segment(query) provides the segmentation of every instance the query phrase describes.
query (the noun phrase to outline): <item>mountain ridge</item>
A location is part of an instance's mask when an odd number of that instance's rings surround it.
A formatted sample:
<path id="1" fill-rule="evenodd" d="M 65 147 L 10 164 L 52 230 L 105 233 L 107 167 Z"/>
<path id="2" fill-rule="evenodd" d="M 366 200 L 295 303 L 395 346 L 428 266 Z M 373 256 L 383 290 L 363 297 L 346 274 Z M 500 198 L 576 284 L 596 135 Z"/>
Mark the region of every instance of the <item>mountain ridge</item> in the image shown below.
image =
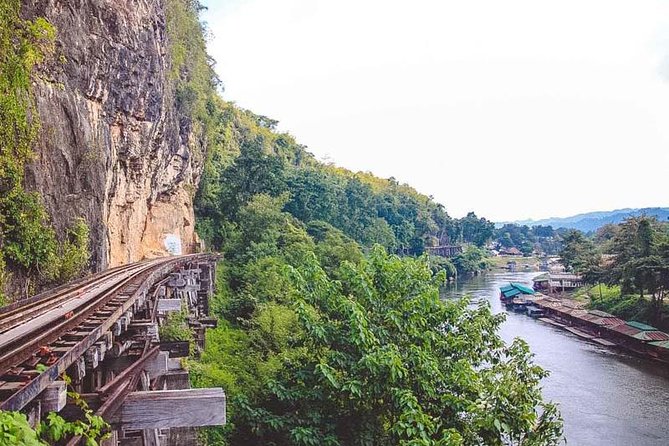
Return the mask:
<path id="1" fill-rule="evenodd" d="M 643 215 L 655 217 L 659 220 L 665 220 L 669 219 L 669 207 L 647 207 L 643 208 L 625 208 L 608 211 L 596 211 L 578 214 L 566 217 L 554 217 L 535 220 L 531 219 L 502 222 L 496 223 L 498 227 L 509 223 L 521 225 L 534 226 L 542 225 L 545 226 L 551 226 L 556 229 L 560 228 L 573 229 L 577 229 L 585 232 L 594 231 L 605 224 L 614 223 L 618 223 L 627 218 Z"/>

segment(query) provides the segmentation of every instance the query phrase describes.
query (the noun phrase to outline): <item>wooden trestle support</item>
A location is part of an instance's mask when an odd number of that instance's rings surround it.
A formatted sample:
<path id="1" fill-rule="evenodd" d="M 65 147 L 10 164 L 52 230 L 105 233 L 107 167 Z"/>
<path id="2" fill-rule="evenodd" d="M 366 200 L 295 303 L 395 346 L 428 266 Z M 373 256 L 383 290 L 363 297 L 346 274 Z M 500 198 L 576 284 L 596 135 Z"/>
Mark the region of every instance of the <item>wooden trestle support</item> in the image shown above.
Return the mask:
<path id="1" fill-rule="evenodd" d="M 226 397 L 222 388 L 190 389 L 188 373 L 182 366 L 182 359 L 190 354 L 198 354 L 204 347 L 204 330 L 217 324 L 209 315 L 209 299 L 214 291 L 216 255 L 199 254 L 160 259 L 119 267 L 4 308 L 0 308 L 0 410 L 22 410 L 33 425 L 53 410 L 70 419 L 81 415 L 81 409 L 67 399 L 67 387 L 62 377 L 64 373 L 70 378 L 72 390 L 77 391 L 93 410 L 113 425 L 112 437 L 104 442 L 105 446 L 125 445 L 178 446 L 196 444 L 196 427 L 222 425 L 226 423 Z M 188 310 L 188 323 L 194 334 L 195 346 L 186 342 L 160 342 L 159 329 L 171 312 Z M 73 446 L 81 443 L 81 438 L 71 438 L 67 444 Z"/>

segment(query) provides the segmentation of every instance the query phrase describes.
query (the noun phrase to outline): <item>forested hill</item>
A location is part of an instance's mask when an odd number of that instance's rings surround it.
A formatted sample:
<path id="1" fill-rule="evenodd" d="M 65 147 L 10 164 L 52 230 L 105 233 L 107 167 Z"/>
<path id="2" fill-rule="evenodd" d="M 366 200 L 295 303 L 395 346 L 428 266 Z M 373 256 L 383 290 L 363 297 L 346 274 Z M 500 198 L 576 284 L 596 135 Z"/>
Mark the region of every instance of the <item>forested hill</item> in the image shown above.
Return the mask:
<path id="1" fill-rule="evenodd" d="M 551 218 L 539 220 L 526 220 L 513 222 L 519 225 L 536 226 L 551 226 L 556 229 L 560 228 L 573 229 L 577 229 L 586 232 L 594 231 L 607 224 L 617 224 L 628 218 L 642 216 L 654 217 L 661 221 L 666 221 L 669 217 L 669 208 L 655 207 L 650 208 L 630 209 L 630 208 L 608 211 L 593 212 L 580 214 L 574 216 L 561 218 Z"/>
<path id="2" fill-rule="evenodd" d="M 266 195 L 280 201 L 283 209 L 304 225 L 308 224 L 332 227 L 364 246 L 381 245 L 391 252 L 412 255 L 421 254 L 425 247 L 451 242 L 482 240 L 492 235 L 492 223 L 471 214 L 460 221 L 452 219 L 441 205 L 407 185 L 399 183 L 393 179 L 381 179 L 369 173 L 355 172 L 320 162 L 290 135 L 276 131 L 277 121 L 241 108 L 232 103 L 224 101 L 217 91 L 218 81 L 207 52 L 201 24 L 197 15 L 199 2 L 168 0 L 167 5 L 167 27 L 170 41 L 177 108 L 186 115 L 202 136 L 207 154 L 194 205 L 198 232 L 213 249 L 222 250 L 224 243 L 233 241 L 234 228 L 239 225 L 239 212 L 257 196 Z"/>
<path id="3" fill-rule="evenodd" d="M 177 104 L 201 130 L 208 150 L 198 190 L 194 191 L 197 232 L 211 248 L 224 254 L 218 267 L 216 295 L 210 301 L 211 314 L 218 318 L 218 327 L 208 330 L 205 350 L 197 361 L 188 361 L 194 386 L 224 388 L 228 396 L 228 426 L 204 432 L 207 445 L 270 444 L 288 446 L 375 444 L 393 445 L 500 444 L 508 438 L 529 438 L 538 446 L 557 444 L 563 428 L 556 407 L 541 400 L 540 381 L 546 372 L 533 364 L 527 345 L 518 340 L 507 346 L 496 332 L 502 320 L 487 307 L 469 308 L 466 301 L 443 301 L 438 288 L 451 270 L 480 270 L 482 249 L 470 248 L 450 262 L 418 257 L 430 245 L 466 241 L 482 246 L 493 233 L 494 224 L 471 213 L 459 221 L 450 217 L 442 206 L 405 184 L 320 162 L 290 135 L 276 131 L 276 121 L 241 108 L 220 98 L 198 18 L 199 2 L 188 0 L 168 0 L 168 22 L 175 62 Z"/>
<path id="4" fill-rule="evenodd" d="M 280 200 L 284 209 L 299 221 L 309 225 L 310 234 L 332 226 L 363 246 L 382 245 L 389 251 L 412 255 L 421 254 L 426 246 L 433 246 L 445 241 L 456 241 L 462 239 L 461 222 L 450 217 L 441 205 L 405 184 L 400 184 L 393 179 L 381 179 L 369 173 L 354 172 L 329 164 L 321 163 L 289 134 L 276 132 L 276 121 L 239 108 L 231 103 L 218 101 L 215 117 L 219 137 L 210 148 L 196 202 L 199 232 L 211 246 L 221 250 L 232 223 L 238 221 L 239 211 L 260 193 Z"/>

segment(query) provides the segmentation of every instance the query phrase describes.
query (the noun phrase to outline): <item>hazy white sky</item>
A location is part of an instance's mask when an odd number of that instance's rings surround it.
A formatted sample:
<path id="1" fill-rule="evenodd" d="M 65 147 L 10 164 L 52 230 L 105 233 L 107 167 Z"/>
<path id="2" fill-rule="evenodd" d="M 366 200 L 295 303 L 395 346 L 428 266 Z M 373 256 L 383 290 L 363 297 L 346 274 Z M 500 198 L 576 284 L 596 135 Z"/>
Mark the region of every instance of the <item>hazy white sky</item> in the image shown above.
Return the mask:
<path id="1" fill-rule="evenodd" d="M 209 9 L 203 16 L 212 34 L 209 49 L 225 87 L 224 97 L 252 111 L 280 120 L 280 129 L 291 133 L 317 156 L 353 170 L 364 170 L 406 182 L 445 205 L 451 216 L 460 217 L 470 210 L 495 221 L 562 216 L 593 210 L 669 205 L 669 1 L 564 0 L 490 1 L 386 0 L 204 0 Z"/>

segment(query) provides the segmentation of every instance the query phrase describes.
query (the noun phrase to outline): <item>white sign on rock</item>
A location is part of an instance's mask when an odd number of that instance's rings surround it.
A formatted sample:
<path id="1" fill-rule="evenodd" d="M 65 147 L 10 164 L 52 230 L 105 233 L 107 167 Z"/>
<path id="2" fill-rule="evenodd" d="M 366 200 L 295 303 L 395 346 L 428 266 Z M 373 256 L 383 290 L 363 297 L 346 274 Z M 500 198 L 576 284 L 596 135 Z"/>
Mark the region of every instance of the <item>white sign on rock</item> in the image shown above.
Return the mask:
<path id="1" fill-rule="evenodd" d="M 179 235 L 173 234 L 166 234 L 164 242 L 165 247 L 170 254 L 175 255 L 182 255 L 182 248 L 181 239 Z"/>

